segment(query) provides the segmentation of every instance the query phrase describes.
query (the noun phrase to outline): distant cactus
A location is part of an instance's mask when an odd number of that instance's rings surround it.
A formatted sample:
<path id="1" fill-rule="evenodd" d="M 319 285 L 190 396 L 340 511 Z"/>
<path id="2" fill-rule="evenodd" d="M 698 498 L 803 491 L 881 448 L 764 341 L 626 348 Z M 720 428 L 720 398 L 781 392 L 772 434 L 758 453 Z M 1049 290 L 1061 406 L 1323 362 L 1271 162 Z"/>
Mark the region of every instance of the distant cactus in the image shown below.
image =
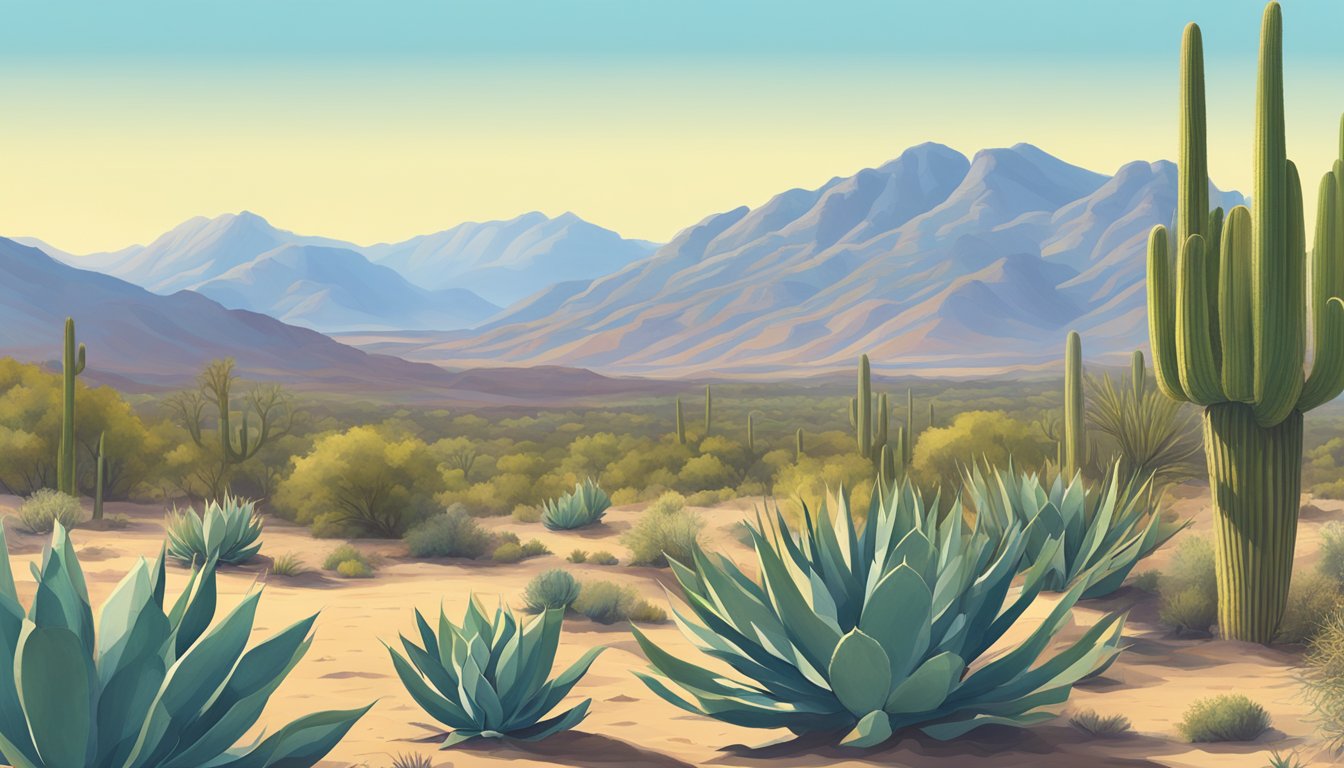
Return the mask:
<path id="1" fill-rule="evenodd" d="M 82 343 L 76 347 L 74 318 L 67 317 L 64 329 L 63 372 L 63 400 L 62 423 L 57 472 L 57 490 L 71 496 L 77 496 L 76 469 L 75 411 L 75 377 L 84 371 L 86 363 L 86 349 Z"/>
<path id="2" fill-rule="evenodd" d="M 754 426 L 754 414 L 748 412 L 747 421 L 747 441 L 748 453 L 754 457 L 756 453 Z"/>
<path id="3" fill-rule="evenodd" d="M 804 432 L 802 428 L 797 428 L 795 435 L 795 462 L 800 460 L 804 453 Z"/>
<path id="4" fill-rule="evenodd" d="M 103 518 L 104 489 L 105 477 L 105 433 L 100 433 L 96 462 L 95 495 L 92 517 L 95 521 Z"/>
<path id="5" fill-rule="evenodd" d="M 1304 412 L 1335 398 L 1344 388 L 1344 214 L 1340 185 L 1344 182 L 1344 151 L 1322 180 L 1309 279 L 1300 184 L 1296 168 L 1286 157 L 1282 81 L 1282 12 L 1277 2 L 1265 9 L 1261 35 L 1254 149 L 1253 210 L 1237 205 L 1223 221 L 1220 210 L 1209 212 L 1202 42 L 1198 26 L 1187 26 L 1182 47 L 1178 214 L 1173 243 L 1165 226 L 1155 227 L 1148 244 L 1148 292 L 1150 342 L 1158 388 L 1171 398 L 1204 406 L 1204 438 L 1213 503 L 1217 513 L 1218 625 L 1224 637 L 1266 643 L 1272 641 L 1286 605 L 1299 510 Z M 1304 375 L 1308 314 L 1313 325 L 1314 361 L 1309 375 Z M 1175 247 L 1174 277 L 1169 250 Z"/>
<path id="6" fill-rule="evenodd" d="M 687 442 L 685 424 L 683 413 L 682 401 L 679 396 L 676 400 L 676 434 L 678 443 L 684 446 Z"/>
<path id="7" fill-rule="evenodd" d="M 864 354 L 860 358 L 857 385 L 857 393 L 852 410 L 856 429 L 856 437 L 860 455 L 867 458 L 872 456 L 873 444 L 873 431 L 871 385 L 871 373 L 868 355 Z"/>
<path id="8" fill-rule="evenodd" d="M 1086 433 L 1084 423 L 1081 338 L 1078 333 L 1070 331 L 1067 338 L 1065 357 L 1064 410 L 1061 445 L 1061 471 L 1067 483 L 1072 481 L 1086 461 Z"/>
<path id="9" fill-rule="evenodd" d="M 710 432 L 712 424 L 712 395 L 710 385 L 706 385 L 705 390 L 704 415 L 704 435 L 708 436 Z"/>

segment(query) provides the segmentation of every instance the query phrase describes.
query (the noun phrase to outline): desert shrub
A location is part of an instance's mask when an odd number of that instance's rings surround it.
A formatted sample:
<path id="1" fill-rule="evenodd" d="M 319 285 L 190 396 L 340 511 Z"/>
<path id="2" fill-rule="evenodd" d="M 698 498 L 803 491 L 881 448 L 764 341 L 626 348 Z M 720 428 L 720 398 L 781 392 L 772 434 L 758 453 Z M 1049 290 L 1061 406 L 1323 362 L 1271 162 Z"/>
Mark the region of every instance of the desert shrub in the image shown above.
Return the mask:
<path id="1" fill-rule="evenodd" d="M 391 768 L 434 768 L 432 761 L 429 758 L 411 753 L 407 753 L 403 754 L 399 753 L 392 758 L 392 764 Z"/>
<path id="2" fill-rule="evenodd" d="M 359 562 L 372 568 L 372 562 L 366 555 L 351 544 L 347 543 L 337 547 L 323 560 L 323 570 L 337 570 L 341 563 L 349 561 Z"/>
<path id="3" fill-rule="evenodd" d="M 580 586 L 571 574 L 561 569 L 552 569 L 536 576 L 527 585 L 523 597 L 526 610 L 530 613 L 540 613 L 546 610 L 554 609 L 567 610 L 579 596 Z"/>
<path id="4" fill-rule="evenodd" d="M 263 519 L 255 511 L 255 502 L 239 498 L 226 493 L 222 502 L 210 500 L 200 514 L 192 507 L 183 512 L 171 511 L 165 523 L 167 538 L 166 546 L 169 556 L 183 564 L 217 562 L 237 565 L 245 563 L 257 554 L 261 546 L 259 539 L 263 528 Z"/>
<path id="5" fill-rule="evenodd" d="M 528 523 L 540 522 L 542 513 L 540 508 L 534 505 L 525 505 L 521 504 L 514 507 L 512 514 L 513 519 L 519 522 Z"/>
<path id="6" fill-rule="evenodd" d="M 1303 676 L 1307 700 L 1312 706 L 1319 731 L 1335 749 L 1344 748 L 1344 613 L 1336 612 L 1323 623 L 1310 643 L 1304 666 L 1305 670 Z"/>
<path id="7" fill-rule="evenodd" d="M 482 557 L 493 550 L 494 538 L 475 519 L 470 516 L 462 505 L 453 505 L 443 512 L 424 521 L 409 531 L 404 540 L 412 557 L 449 557 L 474 559 Z"/>
<path id="8" fill-rule="evenodd" d="M 1286 607 L 1276 638 L 1277 642 L 1292 643 L 1308 643 L 1316 634 L 1328 619 L 1340 611 L 1342 598 L 1340 587 L 1334 580 L 1320 573 L 1299 573 L 1293 575 Z"/>
<path id="9" fill-rule="evenodd" d="M 1332 521 L 1323 527 L 1321 531 L 1321 544 L 1319 557 L 1318 570 L 1344 588 L 1344 523 L 1337 521 Z"/>
<path id="10" fill-rule="evenodd" d="M 1263 707 L 1242 694 L 1226 694 L 1197 700 L 1192 704 L 1177 727 L 1182 736 L 1189 742 L 1252 741 L 1270 727 L 1270 717 Z"/>
<path id="11" fill-rule="evenodd" d="M 335 569 L 337 574 L 344 578 L 372 578 L 374 572 L 372 567 L 365 561 L 350 559 L 339 563 Z"/>
<path id="12" fill-rule="evenodd" d="M 37 534 L 51 533 L 56 522 L 66 528 L 72 528 L 83 520 L 83 512 L 78 499 L 55 490 L 43 488 L 35 492 L 25 500 L 19 509 L 18 516 L 20 525 L 29 532 Z"/>
<path id="13" fill-rule="evenodd" d="M 1080 711 L 1069 718 L 1070 724 L 1082 732 L 1092 737 L 1107 738 L 1118 736 L 1128 733 L 1131 729 L 1131 722 L 1126 716 L 1118 714 L 1103 716 L 1091 709 Z"/>
<path id="14" fill-rule="evenodd" d="M 544 543 L 537 539 L 531 539 L 521 545 L 522 554 L 524 559 L 546 555 L 552 553 Z"/>
<path id="15" fill-rule="evenodd" d="M 611 553 L 605 550 L 599 550 L 592 553 L 587 559 L 588 562 L 599 566 L 615 566 L 619 562 L 617 557 Z"/>
<path id="16" fill-rule="evenodd" d="M 993 466 L 1007 466 L 1010 456 L 1024 467 L 1040 467 L 1047 454 L 1045 442 L 1031 426 L 1000 411 L 967 411 L 957 415 L 949 426 L 926 429 L 920 433 L 914 450 L 912 471 L 922 487 L 934 487 L 945 484 L 955 484 L 960 479 L 963 467 L 982 460 Z"/>
<path id="17" fill-rule="evenodd" d="M 497 563 L 508 564 L 520 562 L 524 557 L 522 547 L 518 544 L 510 542 L 506 542 L 496 546 L 491 555 L 491 559 Z"/>
<path id="18" fill-rule="evenodd" d="M 707 490 L 694 492 L 686 497 L 686 503 L 691 506 L 706 507 L 733 500 L 742 496 L 736 488 L 722 488 L 717 490 Z"/>
<path id="19" fill-rule="evenodd" d="M 653 669 L 639 676 L 656 695 L 685 710 L 748 727 L 787 728 L 795 734 L 843 734 L 842 745 L 871 748 L 916 727 L 937 740 L 954 739 L 986 723 L 1026 726 L 1051 717 L 1039 707 L 1064 701 L 1072 685 L 1107 668 L 1119 653 L 1124 617 L 1112 614 L 1091 627 L 1085 636 L 1043 659 L 1080 595 L 1081 587 L 1063 594 L 1029 640 L 984 664 L 976 662 L 999 642 L 1041 593 L 1047 568 L 1033 567 L 1013 590 L 1028 531 L 1012 527 L 1003 538 L 969 527 L 966 510 L 954 499 L 946 514 L 925 505 L 923 495 L 906 483 L 855 515 L 843 498 L 833 514 L 821 507 L 794 530 L 778 510 L 754 531 L 759 575 L 747 575 L 728 557 L 701 556 L 673 573 L 687 598 L 685 637 L 702 653 L 736 672 L 707 675 L 698 661 L 678 657 L 635 628 L 634 634 Z"/>
<path id="20" fill-rule="evenodd" d="M 566 558 L 569 562 L 578 564 L 585 563 L 588 558 L 588 554 L 585 550 L 575 549 Z"/>
<path id="21" fill-rule="evenodd" d="M 1268 768 L 1308 768 L 1305 764 L 1301 762 L 1300 758 L 1296 752 L 1292 752 L 1283 754 L 1276 750 L 1271 753 Z"/>
<path id="22" fill-rule="evenodd" d="M 633 587 L 618 585 L 608 581 L 589 581 L 583 583 L 578 596 L 571 606 L 573 611 L 601 624 L 610 624 L 622 621 L 636 621 L 656 623 L 666 620 L 666 613 L 639 597 Z"/>
<path id="23" fill-rule="evenodd" d="M 1089 376 L 1087 380 L 1087 420 L 1090 426 L 1108 437 L 1118 452 L 1118 463 L 1125 476 L 1151 477 L 1158 486 L 1177 480 L 1198 475 L 1202 470 L 1202 444 L 1194 410 L 1184 403 L 1172 399 L 1142 380 L 1136 392 L 1132 375 L 1117 386 L 1106 373 L 1100 378 Z"/>
<path id="24" fill-rule="evenodd" d="M 270 572 L 275 575 L 285 577 L 291 577 L 299 575 L 304 572 L 305 568 L 301 559 L 294 552 L 287 552 L 274 559 L 270 568 Z"/>
<path id="25" fill-rule="evenodd" d="M 310 647 L 314 614 L 247 650 L 262 592 L 253 591 L 216 623 L 216 576 L 213 568 L 194 571 L 183 593 L 165 610 L 166 574 L 163 555 L 152 565 L 141 558 L 114 589 L 94 622 L 85 578 L 64 527 L 57 523 L 34 579 L 42 585 L 34 598 L 42 607 L 22 605 L 12 580 L 3 527 L 0 531 L 0 615 L 0 667 L 21 672 L 0 676 L 5 706 L 0 719 L 0 742 L 6 746 L 5 763 L 24 767 L 71 766 L 106 768 L 125 765 L 170 766 L 238 765 L 306 768 L 318 764 L 368 708 L 318 713 L 274 729 L 265 738 L 242 737 L 259 731 L 256 725 L 270 697 Z"/>
<path id="26" fill-rule="evenodd" d="M 669 557 L 683 564 L 690 563 L 704 524 L 699 515 L 687 509 L 681 495 L 665 495 L 642 514 L 636 524 L 622 536 L 621 542 L 631 550 L 631 564 L 667 567 Z"/>
<path id="27" fill-rule="evenodd" d="M 543 524 L 550 530 L 571 530 L 588 526 L 598 523 L 611 504 L 608 495 L 589 478 L 582 483 L 576 485 L 574 491 L 545 502 L 541 518 Z"/>
<path id="28" fill-rule="evenodd" d="M 278 507 L 291 513 L 298 522 L 311 524 L 314 534 L 321 536 L 370 536 L 397 538 L 417 523 L 431 515 L 437 506 L 434 496 L 442 489 L 443 480 L 433 453 L 423 441 L 414 437 L 391 438 L 374 427 L 362 426 L 321 437 L 307 455 L 295 458 L 293 472 L 279 484 L 275 500 Z"/>
<path id="29" fill-rule="evenodd" d="M 1161 575 L 1159 571 L 1155 570 L 1149 570 L 1140 573 L 1134 574 L 1130 581 L 1130 585 L 1141 592 L 1154 593 L 1159 592 L 1161 580 Z"/>
<path id="30" fill-rule="evenodd" d="M 1160 608 L 1159 617 L 1163 623 L 1183 632 L 1207 633 L 1217 620 L 1217 589 L 1213 547 L 1208 538 L 1200 537 L 1184 537 L 1176 548 L 1169 566 L 1159 581 Z"/>
<path id="31" fill-rule="evenodd" d="M 441 612 L 437 633 L 417 610 L 416 619 L 424 647 L 402 637 L 407 656 L 388 646 L 396 671 L 404 686 L 432 717 L 452 729 L 442 748 L 447 748 L 474 738 L 514 738 L 533 742 L 578 725 L 586 716 L 591 699 L 553 717 L 544 719 L 569 693 L 604 647 L 591 648 L 574 664 L 554 679 L 547 682 L 563 625 L 563 613 L 558 610 L 548 610 L 524 625 L 502 608 L 488 615 L 472 596 L 462 624 L 454 624 Z M 470 653 L 440 654 L 439 648 L 472 649 Z M 497 638 L 517 638 L 512 643 Z"/>

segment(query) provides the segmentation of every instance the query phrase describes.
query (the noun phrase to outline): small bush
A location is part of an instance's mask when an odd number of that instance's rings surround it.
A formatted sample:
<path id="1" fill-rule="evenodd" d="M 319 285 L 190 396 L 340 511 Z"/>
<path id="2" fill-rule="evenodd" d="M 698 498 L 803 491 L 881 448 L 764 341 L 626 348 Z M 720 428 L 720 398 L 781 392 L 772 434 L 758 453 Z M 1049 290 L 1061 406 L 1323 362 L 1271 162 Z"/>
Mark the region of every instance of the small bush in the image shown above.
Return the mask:
<path id="1" fill-rule="evenodd" d="M 1183 737 L 1190 742 L 1209 742 L 1250 741 L 1261 735 L 1270 726 L 1270 718 L 1265 709 L 1242 694 L 1227 694 L 1198 700 L 1187 710 L 1182 721 L 1177 726 Z"/>
<path id="2" fill-rule="evenodd" d="M 355 559 L 351 559 L 340 562 L 335 569 L 340 576 L 346 578 L 371 578 L 373 575 L 373 569 L 370 564 L 365 561 Z"/>
<path id="3" fill-rule="evenodd" d="M 513 509 L 512 514 L 513 519 L 519 522 L 526 523 L 535 523 L 540 521 L 541 517 L 541 508 L 530 505 L 518 505 Z"/>
<path id="4" fill-rule="evenodd" d="M 443 513 L 426 520 L 406 534 L 405 542 L 411 555 L 415 557 L 452 557 L 477 559 L 491 552 L 493 541 L 491 535 L 460 505 L 454 504 Z"/>
<path id="5" fill-rule="evenodd" d="M 338 547 L 325 558 L 322 568 L 326 570 L 337 570 L 341 563 L 351 561 L 359 562 L 371 568 L 372 564 L 368 557 L 352 545 L 347 543 Z"/>
<path id="6" fill-rule="evenodd" d="M 505 542 L 494 549 L 490 559 L 497 563 L 507 564 L 516 563 L 522 560 L 524 556 L 522 547 L 518 544 L 510 542 Z"/>
<path id="7" fill-rule="evenodd" d="M 1115 737 L 1128 733 L 1131 729 L 1131 724 L 1128 718 L 1118 714 L 1103 717 L 1093 710 L 1083 710 L 1071 717 L 1069 721 L 1075 728 L 1093 737 L 1104 738 Z"/>
<path id="8" fill-rule="evenodd" d="M 686 508 L 686 498 L 677 492 L 670 491 L 663 494 L 646 509 L 646 513 L 660 514 L 667 515 L 679 513 Z"/>
<path id="9" fill-rule="evenodd" d="M 588 562 L 600 566 L 614 566 L 618 564 L 618 558 L 611 553 L 605 550 L 600 550 L 591 554 L 588 558 Z"/>
<path id="10" fill-rule="evenodd" d="M 599 623 L 610 624 L 621 621 L 637 621 L 655 623 L 666 620 L 666 614 L 659 608 L 640 598 L 632 587 L 623 587 L 607 581 L 584 582 L 577 598 L 571 606 L 574 611 Z"/>
<path id="11" fill-rule="evenodd" d="M 1136 574 L 1131 580 L 1130 585 L 1136 589 L 1148 593 L 1155 593 L 1159 591 L 1161 574 L 1155 570 L 1149 570 Z"/>
<path id="12" fill-rule="evenodd" d="M 281 555 L 273 560 L 270 572 L 275 575 L 285 577 L 292 577 L 303 573 L 305 569 L 304 565 L 298 556 L 295 553 L 289 552 Z"/>
<path id="13" fill-rule="evenodd" d="M 588 558 L 588 555 L 586 551 L 579 549 L 574 549 L 566 559 L 572 563 L 580 564 L 586 562 Z"/>
<path id="14" fill-rule="evenodd" d="M 52 532 L 55 522 L 60 522 L 64 528 L 72 528 L 83 520 L 83 511 L 77 498 L 51 489 L 44 488 L 37 491 L 27 498 L 20 507 L 18 514 L 19 523 L 28 532 L 36 534 L 47 534 Z"/>
<path id="15" fill-rule="evenodd" d="M 1344 745 L 1344 613 L 1337 612 L 1323 623 L 1312 640 L 1305 661 L 1304 680 L 1307 700 L 1312 705 L 1319 730 L 1336 750 Z"/>
<path id="16" fill-rule="evenodd" d="M 546 555 L 552 553 L 544 543 L 537 539 L 532 539 L 525 543 L 521 547 L 524 559 Z"/>
<path id="17" fill-rule="evenodd" d="M 552 569 L 533 578 L 526 588 L 523 597 L 526 610 L 530 613 L 538 613 L 550 609 L 568 609 L 579 596 L 580 586 L 571 574 L 561 569 Z"/>
<path id="18" fill-rule="evenodd" d="M 1293 576 L 1285 612 L 1280 624 L 1276 640 L 1285 643 L 1309 643 L 1326 621 L 1341 609 L 1341 588 L 1332 578 L 1320 573 L 1298 573 Z"/>
<path id="19" fill-rule="evenodd" d="M 1308 768 L 1301 761 L 1297 753 L 1293 752 L 1282 754 L 1276 750 L 1271 753 L 1270 762 L 1268 768 Z"/>
<path id="20" fill-rule="evenodd" d="M 393 757 L 391 768 L 433 768 L 432 761 L 428 758 L 423 756 L 412 754 L 399 754 Z"/>
<path id="21" fill-rule="evenodd" d="M 1344 588 L 1344 522 L 1333 521 L 1323 527 L 1321 533 L 1320 560 L 1318 564 L 1318 569 L 1320 573 L 1330 578 Z"/>
<path id="22" fill-rule="evenodd" d="M 697 514 L 685 508 L 684 503 L 676 503 L 680 496 L 674 500 L 664 495 L 642 515 L 634 527 L 622 537 L 622 541 L 631 551 L 631 564 L 667 567 L 669 557 L 683 564 L 690 563 L 704 524 Z"/>
<path id="23" fill-rule="evenodd" d="M 738 498 L 741 494 L 736 489 L 724 488 L 716 491 L 699 491 L 686 497 L 686 504 L 693 506 L 706 507 L 711 506 Z"/>
<path id="24" fill-rule="evenodd" d="M 1208 633 L 1217 619 L 1217 592 L 1213 546 L 1206 537 L 1186 537 L 1179 543 L 1169 567 L 1157 582 L 1162 605 L 1158 616 L 1162 622 L 1180 631 L 1192 633 Z"/>

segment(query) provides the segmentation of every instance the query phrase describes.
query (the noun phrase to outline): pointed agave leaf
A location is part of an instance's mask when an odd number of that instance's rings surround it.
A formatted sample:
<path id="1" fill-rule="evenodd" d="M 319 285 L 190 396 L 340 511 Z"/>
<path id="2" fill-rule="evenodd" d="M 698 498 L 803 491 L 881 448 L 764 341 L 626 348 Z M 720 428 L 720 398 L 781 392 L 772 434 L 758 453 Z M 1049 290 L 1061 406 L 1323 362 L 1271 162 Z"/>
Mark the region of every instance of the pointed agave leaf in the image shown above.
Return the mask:
<path id="1" fill-rule="evenodd" d="M 84 768 L 92 756 L 95 733 L 92 706 L 96 700 L 96 686 L 89 659 L 85 654 L 82 639 L 72 630 L 62 627 L 41 628 L 29 621 L 20 639 L 14 671 L 25 716 L 34 746 L 44 768 Z"/>
<path id="2" fill-rule="evenodd" d="M 840 702 L 857 717 L 882 708 L 888 694 L 891 677 L 891 665 L 881 645 L 858 628 L 845 635 L 836 646 L 828 671 L 832 688 Z"/>
<path id="3" fill-rule="evenodd" d="M 862 717 L 854 728 L 841 742 L 841 746 L 860 748 L 871 748 L 886 742 L 893 736 L 889 715 L 883 711 L 875 710 Z"/>
<path id="4" fill-rule="evenodd" d="M 883 707 L 886 712 L 892 714 L 901 714 L 931 711 L 937 709 L 947 698 L 949 694 L 956 686 L 966 666 L 964 660 L 952 653 L 942 653 L 927 660 L 897 686 L 890 694 Z"/>

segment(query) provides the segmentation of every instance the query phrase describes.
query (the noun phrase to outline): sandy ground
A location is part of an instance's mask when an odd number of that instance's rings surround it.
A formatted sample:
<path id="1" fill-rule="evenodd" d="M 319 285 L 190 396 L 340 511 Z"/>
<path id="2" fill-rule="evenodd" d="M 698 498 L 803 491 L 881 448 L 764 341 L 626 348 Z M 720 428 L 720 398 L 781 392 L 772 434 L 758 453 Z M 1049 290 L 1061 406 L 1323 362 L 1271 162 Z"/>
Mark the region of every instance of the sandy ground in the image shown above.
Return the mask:
<path id="1" fill-rule="evenodd" d="M 633 585 L 650 600 L 664 604 L 668 573 L 652 569 L 568 564 L 563 558 L 573 549 L 607 549 L 624 559 L 619 537 L 639 515 L 638 507 L 614 508 L 597 531 L 558 533 L 508 519 L 485 521 L 490 527 L 544 540 L 555 554 L 512 565 L 410 560 L 397 542 L 362 541 L 355 544 L 383 558 L 375 579 L 346 581 L 314 570 L 338 541 L 312 539 L 305 530 L 276 520 L 267 525 L 262 555 L 298 554 L 313 570 L 293 579 L 265 575 L 268 557 L 248 566 L 220 571 L 221 606 L 228 606 L 260 582 L 266 585 L 255 630 L 261 638 L 311 612 L 321 610 L 314 646 L 273 698 L 263 722 L 273 727 L 306 712 L 379 702 L 322 765 L 384 767 L 399 753 L 426 755 L 435 767 L 519 765 L 594 766 L 906 766 L 1009 767 L 1143 766 L 1265 768 L 1271 750 L 1296 750 L 1307 766 L 1334 764 L 1314 736 L 1295 675 L 1302 649 L 1270 648 L 1216 640 L 1176 640 L 1156 625 L 1154 599 L 1131 589 L 1074 610 L 1075 622 L 1082 628 L 1112 610 L 1130 610 L 1126 651 L 1106 675 L 1077 689 L 1063 712 L 1083 708 L 1129 716 L 1136 733 L 1114 740 L 1087 739 L 1061 719 L 1029 731 L 986 727 L 950 745 L 909 737 L 877 752 L 858 753 L 815 743 L 753 749 L 786 734 L 739 728 L 682 713 L 653 695 L 629 673 L 646 665 L 628 631 L 579 619 L 567 620 L 556 669 L 596 644 L 609 647 L 573 694 L 594 699 L 591 715 L 577 730 L 534 745 L 488 743 L 440 753 L 441 729 L 420 711 L 398 683 L 381 641 L 394 641 L 398 632 L 414 632 L 412 607 L 431 613 L 441 604 L 458 619 L 472 590 L 490 604 L 499 599 L 515 606 L 528 580 L 543 570 L 564 565 L 581 578 L 603 578 Z M 160 508 L 110 503 L 108 514 L 127 517 L 128 525 L 113 531 L 78 530 L 73 534 L 96 608 L 137 557 L 156 555 L 162 537 Z M 1255 743 L 1195 746 L 1181 742 L 1174 725 L 1196 698 L 1228 691 L 1244 692 L 1270 710 L 1274 728 Z M 744 561 L 749 555 L 733 534 L 736 521 L 751 514 L 751 505 L 739 503 L 704 510 L 712 545 Z M 1321 511 L 1303 518 L 1298 548 L 1304 565 L 1312 562 L 1321 526 L 1331 518 L 1344 519 L 1344 504 L 1318 502 Z M 26 600 L 32 586 L 22 562 L 38 559 L 45 539 L 20 532 L 8 527 L 11 550 Z M 1183 489 L 1175 509 L 1196 519 L 1195 534 L 1211 531 L 1203 489 Z M 696 658 L 670 623 L 649 630 L 658 642 Z M 1043 599 L 1020 624 L 1025 631 L 1050 608 Z M 184 584 L 185 569 L 172 568 L 169 577 L 170 597 Z M 1139 568 L 1161 567 L 1170 552 L 1160 551 Z M 19 499 L 0 496 L 0 515 L 14 510 Z"/>

